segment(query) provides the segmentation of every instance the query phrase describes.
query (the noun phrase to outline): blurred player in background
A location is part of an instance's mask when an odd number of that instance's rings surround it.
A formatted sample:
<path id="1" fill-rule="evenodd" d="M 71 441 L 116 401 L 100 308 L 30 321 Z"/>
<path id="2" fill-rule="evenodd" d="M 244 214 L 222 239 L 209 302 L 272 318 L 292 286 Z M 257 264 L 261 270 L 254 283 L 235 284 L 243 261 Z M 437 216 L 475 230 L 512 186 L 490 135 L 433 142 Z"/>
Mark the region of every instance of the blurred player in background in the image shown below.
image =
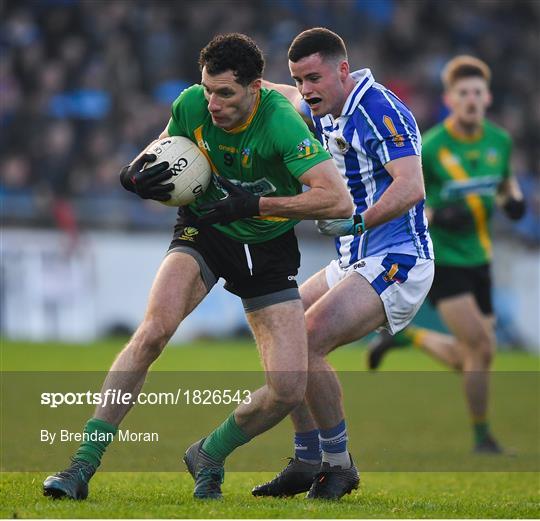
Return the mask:
<path id="1" fill-rule="evenodd" d="M 294 39 L 288 52 L 290 72 L 297 86 L 267 84 L 285 94 L 299 111 L 308 111 L 313 119 L 317 135 L 325 145 L 346 182 L 355 204 L 354 218 L 317 222 L 321 233 L 334 236 L 338 258 L 303 284 L 300 291 L 306 312 L 309 352 L 309 370 L 306 401 L 291 414 L 295 430 L 295 454 L 285 469 L 271 481 L 255 488 L 252 493 L 257 496 L 290 496 L 309 490 L 308 497 L 339 498 L 358 486 L 359 477 L 347 448 L 347 433 L 340 382 L 325 357 L 337 347 L 354 341 L 383 326 L 394 334 L 408 325 L 424 300 L 432 283 L 434 268 L 432 247 L 424 211 L 424 189 L 420 159 L 421 141 L 416 121 L 407 107 L 390 91 L 375 81 L 369 68 L 350 73 L 345 44 L 338 35 L 325 28 L 315 28 L 303 32 Z"/>
<path id="2" fill-rule="evenodd" d="M 510 170 L 511 139 L 506 132 L 485 119 L 485 113 L 492 100 L 489 88 L 491 73 L 489 67 L 482 61 L 471 56 L 458 56 L 450 61 L 443 70 L 444 100 L 450 112 L 447 119 L 427 132 L 424 141 L 422 160 L 427 193 L 428 213 L 436 258 L 435 276 L 429 299 L 450 331 L 451 335 L 416 327 L 410 327 L 395 336 L 383 333 L 371 345 L 367 363 L 371 369 L 376 369 L 389 349 L 412 344 L 424 350 L 449 367 L 463 372 L 465 394 L 473 424 L 474 436 L 474 451 L 481 453 L 501 453 L 501 448 L 491 434 L 487 417 L 489 372 L 495 350 L 494 314 L 492 305 L 490 264 L 492 255 L 490 220 L 496 201 L 510 219 L 517 220 L 524 215 L 525 205 L 520 189 Z"/>
<path id="3" fill-rule="evenodd" d="M 127 345 L 114 362 L 102 388 L 102 394 L 115 390 L 136 397 L 143 385 L 149 367 L 160 354 L 181 322 L 205 297 L 221 276 L 226 280 L 226 289 L 242 298 L 248 322 L 252 329 L 266 370 L 266 385 L 252 393 L 250 403 L 243 403 L 214 431 L 188 449 L 184 459 L 196 483 L 194 495 L 199 498 L 220 498 L 224 472 L 224 459 L 236 448 L 275 425 L 303 400 L 306 388 L 308 360 L 304 311 L 295 279 L 299 265 L 300 256 L 293 228 L 300 218 L 349 217 L 352 213 L 352 203 L 346 187 L 329 155 L 312 136 L 308 128 L 287 100 L 274 91 L 261 89 L 264 61 L 260 50 L 250 38 L 239 33 L 215 37 L 200 53 L 201 83 L 185 90 L 173 104 L 171 119 L 160 137 L 179 135 L 193 140 L 211 163 L 216 176 L 206 192 L 188 208 L 180 208 L 172 242 L 154 281 L 144 319 Z M 87 438 L 74 455 L 71 467 L 44 480 L 44 493 L 51 496 L 84 499 L 88 493 L 88 482 L 100 464 L 104 452 L 133 403 L 131 398 L 128 403 L 99 406 L 84 428 Z M 172 184 L 166 182 L 172 175 L 166 162 L 141 170 L 144 164 L 156 158 L 143 152 L 133 163 L 121 171 L 122 186 L 144 198 L 167 200 Z M 302 193 L 301 184 L 309 186 L 310 190 Z"/>

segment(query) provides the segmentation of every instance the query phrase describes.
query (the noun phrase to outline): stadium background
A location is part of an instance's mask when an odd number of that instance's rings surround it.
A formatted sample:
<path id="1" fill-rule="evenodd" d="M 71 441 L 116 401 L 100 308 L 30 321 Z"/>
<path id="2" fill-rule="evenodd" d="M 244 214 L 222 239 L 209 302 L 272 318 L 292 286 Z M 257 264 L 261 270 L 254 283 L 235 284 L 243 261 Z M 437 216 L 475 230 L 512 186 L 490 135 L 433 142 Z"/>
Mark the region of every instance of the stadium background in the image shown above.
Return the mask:
<path id="1" fill-rule="evenodd" d="M 443 64 L 457 53 L 473 53 L 492 66 L 494 103 L 488 116 L 509 131 L 514 140 L 513 167 L 528 201 L 527 217 L 515 225 L 498 214 L 495 219 L 495 301 L 499 319 L 500 344 L 538 350 L 540 190 L 538 137 L 540 133 L 539 46 L 540 3 L 532 1 L 379 0 L 333 1 L 311 0 L 239 1 L 105 1 L 44 0 L 2 2 L 0 84 L 2 133 L 0 139 L 0 200 L 3 231 L 1 334 L 12 338 L 86 340 L 133 329 L 142 315 L 150 283 L 169 240 L 174 211 L 153 202 L 142 202 L 121 188 L 116 177 L 121 167 L 162 130 L 169 116 L 170 104 L 183 88 L 200 79 L 196 63 L 200 48 L 217 32 L 239 31 L 251 34 L 263 49 L 267 61 L 265 77 L 275 82 L 290 82 L 286 57 L 287 45 L 301 29 L 322 24 L 339 32 L 347 42 L 352 68 L 371 67 L 376 79 L 391 88 L 411 107 L 423 132 L 444 117 L 439 76 Z M 205 305 L 181 328 L 174 341 L 188 340 L 201 335 L 229 335 L 245 330 L 241 307 L 231 296 L 215 290 Z M 302 280 L 333 256 L 331 241 L 316 236 L 312 223 L 305 222 L 298 228 L 303 250 Z M 433 311 L 426 307 L 419 316 L 420 323 L 437 324 Z M 219 325 L 206 317 L 220 315 Z"/>

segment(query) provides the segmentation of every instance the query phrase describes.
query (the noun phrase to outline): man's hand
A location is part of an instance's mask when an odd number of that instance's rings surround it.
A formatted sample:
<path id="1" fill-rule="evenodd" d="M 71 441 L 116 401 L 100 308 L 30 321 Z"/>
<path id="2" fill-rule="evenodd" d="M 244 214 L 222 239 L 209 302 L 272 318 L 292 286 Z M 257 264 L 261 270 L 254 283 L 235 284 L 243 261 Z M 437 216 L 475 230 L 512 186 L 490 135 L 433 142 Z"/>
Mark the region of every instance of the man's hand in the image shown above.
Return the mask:
<path id="1" fill-rule="evenodd" d="M 354 215 L 353 217 L 346 219 L 342 219 L 320 220 L 316 221 L 318 232 L 324 235 L 336 237 L 336 236 L 359 235 L 365 231 L 362 215 Z"/>
<path id="2" fill-rule="evenodd" d="M 166 162 L 162 162 L 143 170 L 142 169 L 145 163 L 155 161 L 157 157 L 153 154 L 143 154 L 131 164 L 124 167 L 120 173 L 120 182 L 125 189 L 134 193 L 143 199 L 151 199 L 159 201 L 167 201 L 171 197 L 169 193 L 174 187 L 173 183 L 162 184 L 163 181 L 169 179 L 173 176 L 173 172 L 168 169 L 170 165 Z"/>
<path id="3" fill-rule="evenodd" d="M 459 203 L 435 209 L 434 208 L 431 223 L 435 226 L 452 231 L 467 231 L 473 229 L 475 225 L 471 212 L 463 203 Z"/>
<path id="4" fill-rule="evenodd" d="M 516 199 L 512 197 L 509 197 L 506 202 L 502 205 L 502 209 L 508 218 L 512 220 L 519 220 L 525 215 L 526 209 L 526 204 L 524 199 Z"/>
<path id="5" fill-rule="evenodd" d="M 221 187 L 227 191 L 228 195 L 224 198 L 218 201 L 202 204 L 197 209 L 206 213 L 197 219 L 198 224 L 227 224 L 236 220 L 243 218 L 256 216 L 260 214 L 259 205 L 260 196 L 256 196 L 226 179 L 220 176 L 217 180 Z"/>

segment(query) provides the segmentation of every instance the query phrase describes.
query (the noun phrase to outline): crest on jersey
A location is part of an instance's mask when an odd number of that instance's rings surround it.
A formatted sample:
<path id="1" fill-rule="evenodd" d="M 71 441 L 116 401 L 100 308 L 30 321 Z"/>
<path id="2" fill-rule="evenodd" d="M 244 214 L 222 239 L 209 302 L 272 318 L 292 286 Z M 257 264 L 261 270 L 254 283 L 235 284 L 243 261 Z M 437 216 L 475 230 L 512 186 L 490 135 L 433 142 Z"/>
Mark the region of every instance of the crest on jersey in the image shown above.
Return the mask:
<path id="1" fill-rule="evenodd" d="M 185 240 L 193 242 L 195 241 L 195 237 L 199 232 L 200 231 L 196 228 L 192 227 L 185 227 L 183 230 L 182 235 L 178 238 L 181 240 Z"/>
<path id="2" fill-rule="evenodd" d="M 404 146 L 404 137 L 400 134 L 397 131 L 393 121 L 391 117 L 386 114 L 383 118 L 383 122 L 391 134 L 393 143 L 398 147 Z"/>
<path id="3" fill-rule="evenodd" d="M 297 145 L 297 149 L 299 153 L 298 156 L 299 158 L 303 157 L 307 157 L 317 152 L 317 146 L 315 142 L 313 142 L 308 138 L 307 138 Z"/>
<path id="4" fill-rule="evenodd" d="M 496 165 L 499 159 L 499 155 L 497 149 L 493 148 L 489 148 L 487 152 L 486 156 L 486 160 L 491 166 Z"/>
<path id="5" fill-rule="evenodd" d="M 252 159 L 251 149 L 247 147 L 246 147 L 242 149 L 241 154 L 241 163 L 242 167 L 246 168 L 250 168 L 251 167 Z"/>
<path id="6" fill-rule="evenodd" d="M 399 280 L 395 278 L 396 274 L 397 274 L 399 269 L 399 265 L 395 262 L 385 274 L 383 277 L 383 280 L 388 283 L 391 282 L 400 282 Z"/>
<path id="7" fill-rule="evenodd" d="M 339 136 L 335 140 L 337 146 L 339 150 L 342 154 L 344 154 L 349 150 L 350 146 L 350 145 L 343 137 Z"/>

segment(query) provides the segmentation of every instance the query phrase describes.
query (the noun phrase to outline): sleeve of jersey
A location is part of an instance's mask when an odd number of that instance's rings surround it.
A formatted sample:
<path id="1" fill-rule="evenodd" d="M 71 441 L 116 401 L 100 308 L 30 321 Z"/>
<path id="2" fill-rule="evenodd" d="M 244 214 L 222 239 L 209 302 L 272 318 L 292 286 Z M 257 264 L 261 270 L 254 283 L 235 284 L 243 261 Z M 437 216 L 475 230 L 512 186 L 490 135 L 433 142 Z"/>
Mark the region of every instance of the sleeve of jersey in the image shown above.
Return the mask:
<path id="1" fill-rule="evenodd" d="M 287 168 L 292 175 L 297 178 L 304 174 L 308 170 L 323 161 L 330 159 L 331 157 L 318 140 L 313 135 L 305 123 L 297 112 L 292 110 L 290 111 L 281 111 L 272 118 L 270 129 L 277 153 L 282 157 Z"/>
<path id="2" fill-rule="evenodd" d="M 413 155 L 421 156 L 421 140 L 416 122 L 411 112 L 397 98 L 393 100 L 382 95 L 375 101 L 362 107 L 362 113 L 366 121 L 365 145 L 368 152 L 377 156 L 383 165 L 395 159 Z"/>

